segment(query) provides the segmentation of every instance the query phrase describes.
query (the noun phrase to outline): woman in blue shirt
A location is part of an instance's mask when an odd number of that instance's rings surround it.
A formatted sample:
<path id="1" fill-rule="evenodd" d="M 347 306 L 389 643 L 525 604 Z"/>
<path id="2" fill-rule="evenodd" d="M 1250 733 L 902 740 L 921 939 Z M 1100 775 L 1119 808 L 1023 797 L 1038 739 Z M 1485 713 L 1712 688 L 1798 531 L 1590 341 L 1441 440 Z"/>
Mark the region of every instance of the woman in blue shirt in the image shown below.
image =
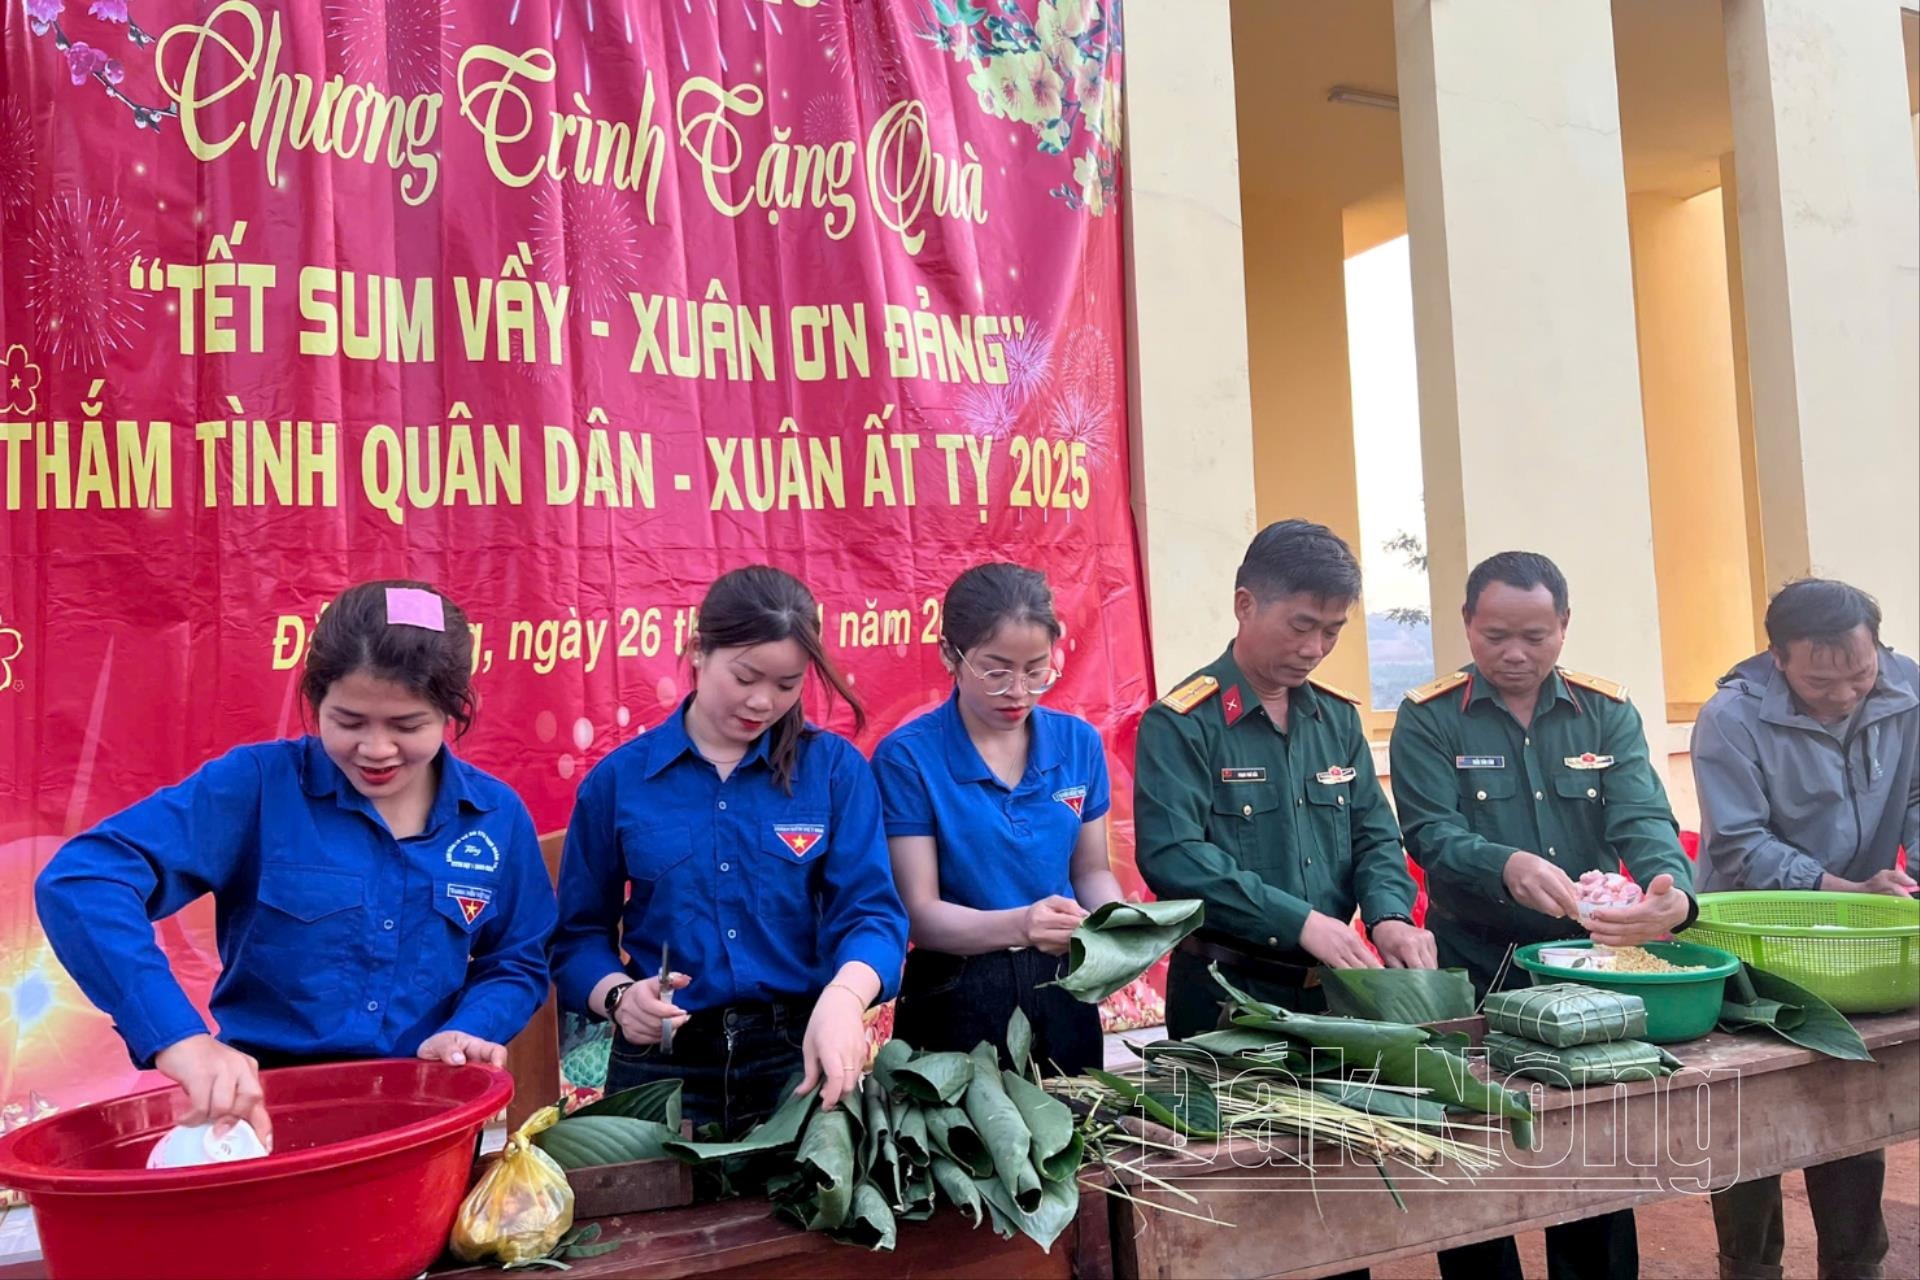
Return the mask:
<path id="1" fill-rule="evenodd" d="M 1043 575 L 1012 564 L 987 564 L 965 571 L 950 587 L 943 606 L 943 658 L 955 681 L 948 702 L 888 735 L 874 756 L 896 884 L 911 918 L 913 944 L 896 1013 L 895 1034 L 917 1048 L 966 1050 L 983 1039 L 1002 1046 L 1013 1009 L 1022 1009 L 1034 1029 L 1034 1057 L 1047 1073 L 1076 1074 L 1102 1063 L 1098 1009 L 1045 984 L 1061 975 L 1070 934 L 1089 911 L 1123 896 L 1109 866 L 1106 825 L 1110 787 L 1099 733 L 1083 719 L 1039 707 L 1036 700 L 1059 679 L 1052 654 L 1062 631 Z"/>
<path id="2" fill-rule="evenodd" d="M 798 1092 L 821 1084 L 826 1107 L 856 1092 L 867 1057 L 863 1015 L 897 988 L 906 946 L 906 918 L 888 871 L 877 793 L 867 761 L 846 739 L 806 723 L 800 700 L 810 670 L 863 717 L 849 687 L 825 654 L 814 597 L 798 580 L 772 567 L 733 570 L 713 583 L 699 609 L 693 656 L 695 691 L 665 723 L 614 750 L 585 778 L 569 829 L 560 880 L 560 921 L 549 950 L 562 1003 L 615 1023 L 607 1090 L 668 1078 L 682 1079 L 684 1116 L 735 1133 L 775 1110 L 794 1074 L 804 1072 Z M 671 977 L 661 990 L 662 947 L 670 948 Z"/>
<path id="3" fill-rule="evenodd" d="M 261 1101 L 258 1067 L 308 1060 L 396 1056 L 505 1065 L 505 1046 L 544 1001 L 548 981 L 543 946 L 555 916 L 553 895 L 528 810 L 508 786 L 457 758 L 448 747 L 448 723 L 464 733 L 473 719 L 471 634 L 463 611 L 425 584 L 390 580 L 351 587 L 327 608 L 313 632 L 301 688 L 317 723 L 317 735 L 240 747 L 65 844 L 37 879 L 35 904 L 53 951 L 92 1001 L 112 1017 L 137 1067 L 155 1067 L 184 1087 L 191 1105 L 184 1123 L 247 1121 L 270 1144 L 270 1122 Z M 211 997 L 217 1039 L 182 991 L 154 939 L 152 925 L 205 893 L 214 894 L 222 972 Z"/>

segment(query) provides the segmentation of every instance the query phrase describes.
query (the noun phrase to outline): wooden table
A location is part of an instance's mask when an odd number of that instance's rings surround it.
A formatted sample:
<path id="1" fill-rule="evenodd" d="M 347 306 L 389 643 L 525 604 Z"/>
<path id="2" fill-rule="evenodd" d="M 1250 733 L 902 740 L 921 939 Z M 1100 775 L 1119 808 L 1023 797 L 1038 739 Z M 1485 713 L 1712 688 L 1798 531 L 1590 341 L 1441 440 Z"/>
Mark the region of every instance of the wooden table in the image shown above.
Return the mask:
<path id="1" fill-rule="evenodd" d="M 1339 1153 L 1279 1134 L 1267 1145 L 1239 1135 L 1224 1143 L 1190 1144 L 1182 1155 L 1157 1159 L 1146 1167 L 1199 1200 L 1198 1210 L 1237 1225 L 1231 1228 L 1114 1201 L 1113 1263 L 1121 1276 L 1167 1277 L 1321 1276 L 1682 1195 L 1722 1189 L 1732 1183 L 1880 1148 L 1920 1135 L 1920 1012 L 1853 1019 L 1875 1061 L 1847 1063 L 1795 1048 L 1769 1035 L 1714 1035 L 1672 1048 L 1688 1068 L 1665 1080 L 1567 1091 L 1535 1085 L 1536 1149 L 1521 1152 L 1504 1142 L 1502 1167 L 1470 1184 L 1456 1174 L 1440 1187 L 1401 1165 L 1393 1175 L 1406 1209 L 1399 1209 L 1371 1165 L 1337 1165 Z M 1130 1193 L 1189 1213 L 1197 1208 L 1145 1184 Z M 1312 1174 L 1288 1161 L 1312 1156 L 1320 1165 Z"/>

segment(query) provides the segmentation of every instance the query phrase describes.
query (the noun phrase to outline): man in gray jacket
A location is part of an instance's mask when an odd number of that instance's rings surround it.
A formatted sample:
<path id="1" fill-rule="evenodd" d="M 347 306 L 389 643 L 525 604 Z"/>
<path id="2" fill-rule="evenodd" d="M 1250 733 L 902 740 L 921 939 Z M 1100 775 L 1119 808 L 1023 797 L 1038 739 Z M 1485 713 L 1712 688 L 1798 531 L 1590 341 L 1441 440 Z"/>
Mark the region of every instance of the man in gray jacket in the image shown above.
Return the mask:
<path id="1" fill-rule="evenodd" d="M 1702 890 L 1816 890 L 1913 895 L 1917 881 L 1895 866 L 1901 847 L 1913 858 L 1920 848 L 1920 666 L 1879 643 L 1880 610 L 1870 596 L 1842 582 L 1811 579 L 1791 583 L 1773 597 L 1765 619 L 1770 649 L 1735 666 L 1697 718 L 1691 756 L 1702 819 L 1699 884 Z M 1817 1232 L 1820 1277 L 1880 1277 L 1888 1241 L 1881 1205 L 1885 1168 L 1884 1150 L 1805 1169 L 1806 1186 Z M 1741 1183 L 1713 1197 L 1722 1276 L 1730 1280 L 1780 1278 L 1784 1238 L 1779 1177 Z"/>

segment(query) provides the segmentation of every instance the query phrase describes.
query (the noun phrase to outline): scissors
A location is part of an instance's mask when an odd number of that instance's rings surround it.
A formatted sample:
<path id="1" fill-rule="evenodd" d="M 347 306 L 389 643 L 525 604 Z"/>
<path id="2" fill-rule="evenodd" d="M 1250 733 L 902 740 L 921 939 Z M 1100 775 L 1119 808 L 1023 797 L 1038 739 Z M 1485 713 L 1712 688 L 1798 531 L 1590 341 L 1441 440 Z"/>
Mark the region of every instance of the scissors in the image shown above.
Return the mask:
<path id="1" fill-rule="evenodd" d="M 671 1001 L 670 944 L 663 941 L 658 986 L 662 1000 Z M 667 1055 L 672 1053 L 675 1024 L 672 1019 L 662 1019 L 659 1053 Z"/>

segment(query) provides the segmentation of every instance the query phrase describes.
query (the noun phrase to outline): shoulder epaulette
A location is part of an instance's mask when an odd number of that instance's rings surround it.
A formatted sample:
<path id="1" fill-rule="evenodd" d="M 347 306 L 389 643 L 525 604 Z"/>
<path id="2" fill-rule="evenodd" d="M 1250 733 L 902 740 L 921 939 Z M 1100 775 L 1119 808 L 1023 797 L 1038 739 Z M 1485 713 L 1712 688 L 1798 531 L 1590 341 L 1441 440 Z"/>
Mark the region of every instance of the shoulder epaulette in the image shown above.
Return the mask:
<path id="1" fill-rule="evenodd" d="M 1404 698 L 1416 704 L 1422 704 L 1460 686 L 1469 680 L 1469 674 L 1463 670 L 1440 677 L 1406 692 Z"/>
<path id="2" fill-rule="evenodd" d="M 1193 677 L 1163 697 L 1161 703 L 1179 714 L 1185 715 L 1217 693 L 1220 687 L 1218 679 L 1211 675 L 1201 674 Z"/>
<path id="3" fill-rule="evenodd" d="M 1600 694 L 1616 702 L 1628 702 L 1627 687 L 1617 682 L 1575 671 L 1561 668 L 1561 676 L 1568 682 L 1577 686 Z"/>
<path id="4" fill-rule="evenodd" d="M 1310 677 L 1308 682 L 1320 691 L 1357 706 L 1361 706 L 1361 699 L 1345 690 L 1315 678 Z"/>

